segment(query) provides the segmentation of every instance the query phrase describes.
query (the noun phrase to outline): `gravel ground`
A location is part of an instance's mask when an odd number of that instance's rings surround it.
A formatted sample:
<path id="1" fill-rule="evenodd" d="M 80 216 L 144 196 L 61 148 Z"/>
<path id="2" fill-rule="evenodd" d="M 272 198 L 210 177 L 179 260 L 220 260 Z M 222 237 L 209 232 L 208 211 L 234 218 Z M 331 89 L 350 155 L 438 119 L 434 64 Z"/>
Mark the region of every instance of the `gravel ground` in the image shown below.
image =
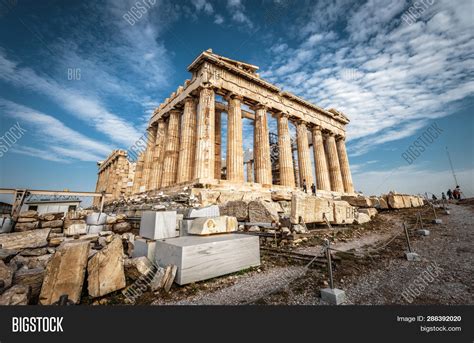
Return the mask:
<path id="1" fill-rule="evenodd" d="M 473 259 L 474 245 L 474 204 L 451 205 L 451 215 L 444 215 L 438 212 L 444 224 L 436 225 L 427 223 L 433 219 L 433 213 L 425 207 L 423 211 L 424 227 L 432 232 L 429 236 L 423 237 L 412 235 L 412 247 L 423 259 L 418 262 L 408 262 L 404 257 L 406 242 L 402 233 L 402 222 L 406 220 L 409 228 L 414 228 L 415 216 L 419 209 L 409 209 L 379 213 L 378 217 L 362 229 L 352 230 L 354 236 L 336 236 L 334 247 L 341 251 L 357 252 L 359 257 L 344 253 L 335 253 L 342 260 L 334 267 L 335 286 L 345 290 L 347 298 L 346 304 L 474 304 L 473 290 L 474 263 Z M 166 295 L 150 295 L 142 299 L 143 303 L 151 303 L 157 305 L 173 304 L 194 305 L 226 305 L 253 304 L 324 305 L 319 296 L 319 290 L 327 286 L 328 277 L 324 268 L 305 268 L 303 263 L 268 256 L 264 256 L 262 266 L 228 276 L 182 287 L 174 286 L 172 292 Z M 297 252 L 316 253 L 321 251 L 320 238 L 296 249 Z M 369 257 L 360 258 L 360 253 L 381 246 L 397 233 L 398 235 L 389 245 L 377 252 L 372 251 Z M 427 275 L 427 269 L 433 272 L 421 283 L 420 275 Z M 411 289 L 411 293 L 405 292 L 405 299 L 401 293 Z M 433 269 L 433 262 L 437 267 Z"/>

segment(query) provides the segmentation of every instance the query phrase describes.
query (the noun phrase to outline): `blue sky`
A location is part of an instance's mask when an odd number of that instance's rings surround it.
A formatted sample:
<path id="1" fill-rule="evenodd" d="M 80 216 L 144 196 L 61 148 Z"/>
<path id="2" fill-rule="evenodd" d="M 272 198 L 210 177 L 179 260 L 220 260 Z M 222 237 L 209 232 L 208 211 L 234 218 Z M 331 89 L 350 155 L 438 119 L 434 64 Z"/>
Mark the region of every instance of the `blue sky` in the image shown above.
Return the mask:
<path id="1" fill-rule="evenodd" d="M 392 190 L 411 193 L 438 192 L 455 186 L 444 147 L 449 147 L 459 182 L 467 195 L 474 195 L 473 42 L 472 1 L 424 1 L 415 14 L 407 18 L 412 2 L 381 0 L 357 1 L 253 0 L 186 0 L 178 1 L 138 0 L 147 13 L 131 21 L 130 10 L 137 1 L 61 1 L 57 0 L 25 1 L 4 0 L 0 12 L 0 132 L 3 136 L 17 121 L 27 132 L 0 157 L 0 186 L 94 191 L 96 179 L 96 161 L 105 158 L 113 148 L 127 148 L 142 135 L 152 110 L 190 76 L 185 69 L 201 51 L 212 48 L 215 53 L 260 66 L 260 76 L 283 88 L 325 108 L 338 108 L 351 119 L 348 129 L 348 150 L 356 188 L 368 194 L 378 194 Z M 435 122 L 443 131 L 412 164 L 408 164 L 400 155 Z M 250 123 L 246 123 L 246 147 L 251 146 Z M 77 77 L 71 79 L 71 69 Z"/>

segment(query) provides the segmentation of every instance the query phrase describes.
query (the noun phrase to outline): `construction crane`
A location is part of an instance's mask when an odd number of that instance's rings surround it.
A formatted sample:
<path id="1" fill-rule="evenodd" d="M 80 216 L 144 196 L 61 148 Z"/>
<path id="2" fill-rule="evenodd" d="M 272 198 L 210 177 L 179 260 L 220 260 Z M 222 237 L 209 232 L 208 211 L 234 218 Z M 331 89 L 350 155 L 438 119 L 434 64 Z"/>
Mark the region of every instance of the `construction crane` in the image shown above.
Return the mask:
<path id="1" fill-rule="evenodd" d="M 446 151 L 450 165 L 452 171 L 453 177 L 455 181 L 455 185 L 456 187 L 460 185 L 459 184 L 457 180 L 457 179 L 453 166 L 450 154 L 447 145 L 446 147 Z"/>

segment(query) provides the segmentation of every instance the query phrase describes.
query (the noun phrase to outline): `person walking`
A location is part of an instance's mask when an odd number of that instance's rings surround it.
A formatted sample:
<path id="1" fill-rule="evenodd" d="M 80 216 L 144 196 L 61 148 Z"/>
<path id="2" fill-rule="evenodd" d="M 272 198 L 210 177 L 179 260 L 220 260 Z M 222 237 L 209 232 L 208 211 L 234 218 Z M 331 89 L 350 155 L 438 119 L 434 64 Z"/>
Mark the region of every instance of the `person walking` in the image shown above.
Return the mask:
<path id="1" fill-rule="evenodd" d="M 449 200 L 453 200 L 453 193 L 451 189 L 448 189 L 447 193 L 446 193 L 448 197 Z"/>
<path id="2" fill-rule="evenodd" d="M 302 187 L 304 192 L 307 193 L 307 188 L 306 179 L 303 179 Z"/>
<path id="3" fill-rule="evenodd" d="M 311 186 L 312 193 L 315 197 L 316 195 L 316 185 L 313 183 Z"/>

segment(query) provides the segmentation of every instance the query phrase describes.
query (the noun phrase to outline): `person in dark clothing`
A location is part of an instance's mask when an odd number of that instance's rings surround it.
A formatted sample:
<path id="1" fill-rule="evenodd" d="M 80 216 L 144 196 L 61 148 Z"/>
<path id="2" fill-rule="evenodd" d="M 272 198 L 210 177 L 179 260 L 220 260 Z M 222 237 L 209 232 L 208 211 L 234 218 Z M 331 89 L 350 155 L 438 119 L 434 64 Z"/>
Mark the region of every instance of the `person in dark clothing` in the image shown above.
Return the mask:
<path id="1" fill-rule="evenodd" d="M 432 198 L 432 200 L 435 201 L 437 200 L 437 198 L 433 193 Z"/>
<path id="2" fill-rule="evenodd" d="M 451 189 L 448 189 L 447 193 L 446 193 L 448 197 L 449 200 L 453 200 L 453 191 L 452 193 Z"/>
<path id="3" fill-rule="evenodd" d="M 311 186 L 312 194 L 315 195 L 316 195 L 316 185 L 313 183 Z"/>
<path id="4" fill-rule="evenodd" d="M 306 179 L 303 179 L 302 187 L 304 192 L 307 193 L 307 188 Z"/>
<path id="5" fill-rule="evenodd" d="M 446 200 L 446 196 L 444 192 L 442 192 L 442 200 Z"/>

